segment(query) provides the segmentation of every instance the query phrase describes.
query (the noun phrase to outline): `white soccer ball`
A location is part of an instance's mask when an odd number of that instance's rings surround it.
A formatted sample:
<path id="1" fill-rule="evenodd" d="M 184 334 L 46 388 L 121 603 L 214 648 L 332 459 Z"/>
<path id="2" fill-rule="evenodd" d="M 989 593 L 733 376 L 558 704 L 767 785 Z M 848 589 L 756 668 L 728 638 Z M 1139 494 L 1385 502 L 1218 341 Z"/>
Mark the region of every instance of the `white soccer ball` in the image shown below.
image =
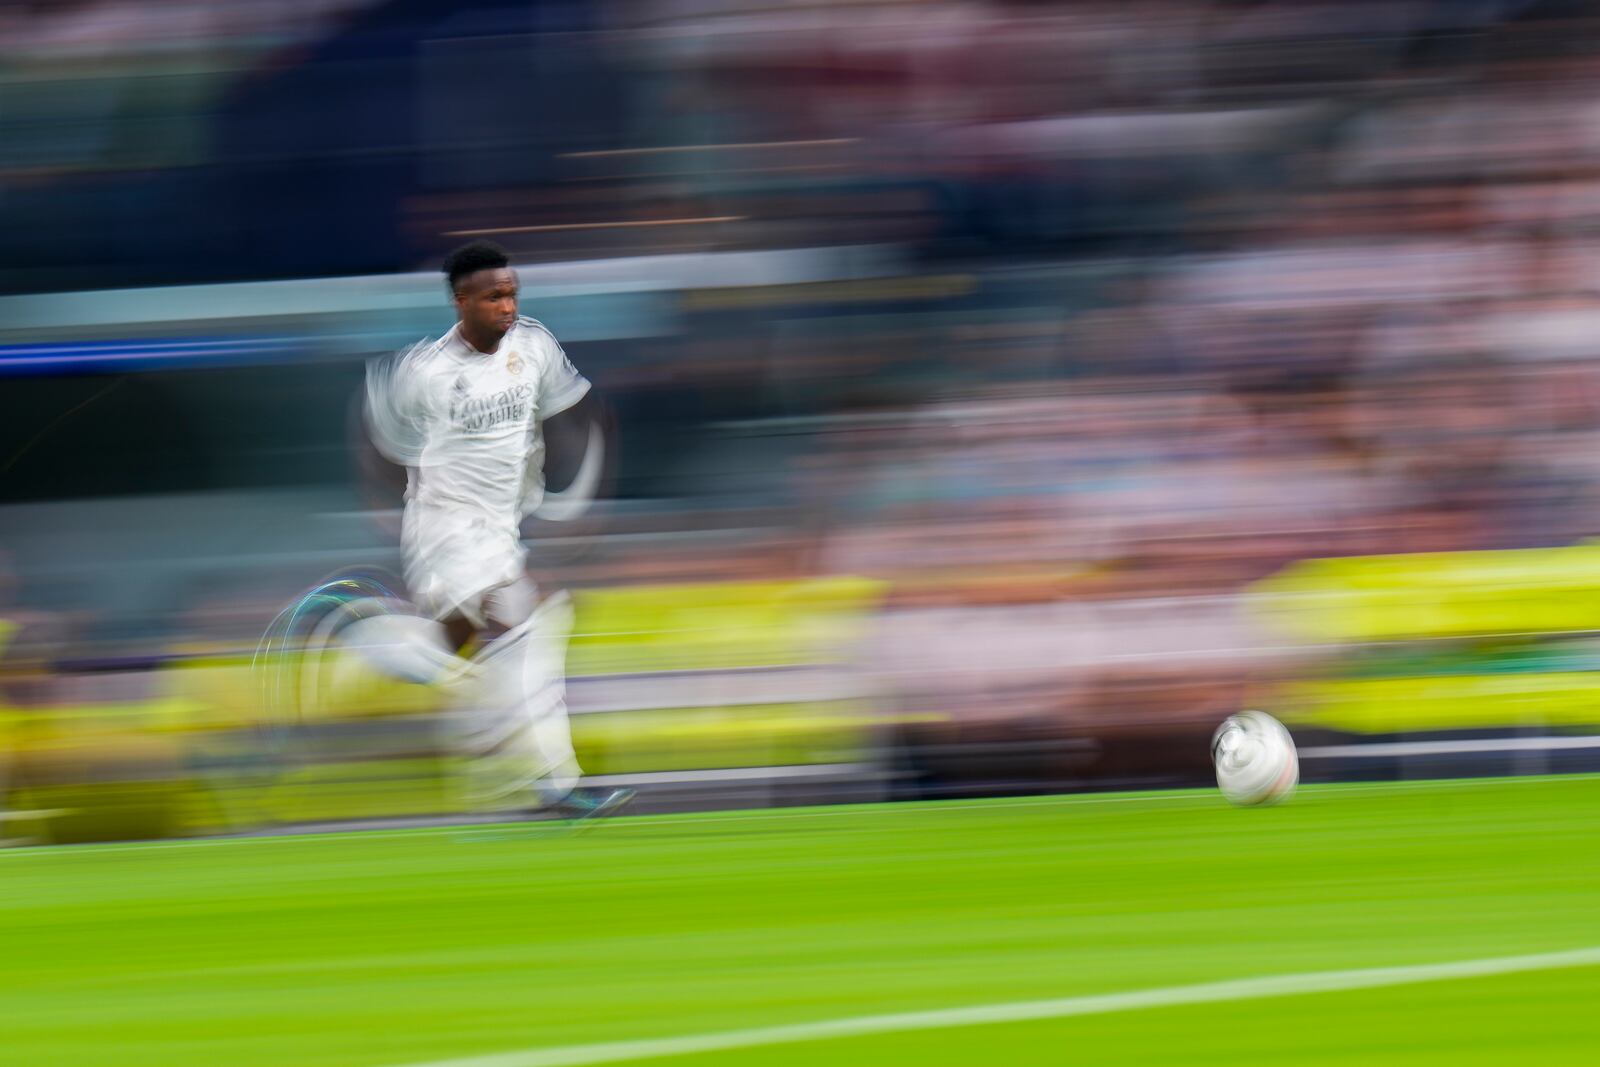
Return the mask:
<path id="1" fill-rule="evenodd" d="M 1229 802 L 1244 806 L 1268 805 L 1281 802 L 1291 795 L 1299 779 L 1298 757 L 1292 737 L 1282 723 L 1266 713 L 1250 710 L 1232 715 L 1221 724 L 1212 739 L 1212 757 L 1219 789 Z"/>

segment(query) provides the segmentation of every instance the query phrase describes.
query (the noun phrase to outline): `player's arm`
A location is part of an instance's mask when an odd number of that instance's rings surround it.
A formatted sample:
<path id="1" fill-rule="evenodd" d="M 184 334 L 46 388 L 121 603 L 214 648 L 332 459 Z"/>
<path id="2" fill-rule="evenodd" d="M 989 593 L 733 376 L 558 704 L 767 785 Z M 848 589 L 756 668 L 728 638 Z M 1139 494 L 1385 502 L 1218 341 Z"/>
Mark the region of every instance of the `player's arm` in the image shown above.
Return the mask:
<path id="1" fill-rule="evenodd" d="M 573 405 L 550 417 L 542 426 L 545 452 L 543 466 L 545 491 L 543 500 L 533 513 L 536 517 L 550 521 L 569 521 L 583 515 L 608 489 L 614 468 L 614 454 L 612 425 L 604 405 L 591 390 Z"/>
<path id="2" fill-rule="evenodd" d="M 415 356 L 424 347 L 420 343 L 409 351 L 369 361 L 356 417 L 352 419 L 352 453 L 357 467 L 358 483 L 369 506 L 378 514 L 389 513 L 399 506 L 408 484 L 409 469 L 418 465 L 426 437 L 427 397 Z"/>
<path id="3" fill-rule="evenodd" d="M 524 514 L 544 521 L 569 522 L 585 516 L 596 499 L 609 490 L 615 439 L 604 403 L 596 397 L 589 381 L 576 369 L 552 334 L 535 323 L 545 343 L 537 386 L 538 410 L 547 413 L 540 428 L 544 453 L 540 470 L 543 482 L 536 505 L 524 508 Z"/>
<path id="4" fill-rule="evenodd" d="M 356 485 L 367 510 L 375 514 L 387 516 L 401 507 L 408 482 L 407 469 L 389 459 L 372 440 L 365 412 L 358 398 L 348 422 L 349 426 L 348 437 L 349 451 L 354 467 Z M 383 523 L 386 528 L 395 524 Z"/>
<path id="5" fill-rule="evenodd" d="M 419 356 L 425 344 L 419 344 L 406 353 L 368 361 L 364 394 L 364 419 L 371 442 L 390 462 L 401 467 L 418 467 L 427 435 L 427 426 L 432 406 Z"/>

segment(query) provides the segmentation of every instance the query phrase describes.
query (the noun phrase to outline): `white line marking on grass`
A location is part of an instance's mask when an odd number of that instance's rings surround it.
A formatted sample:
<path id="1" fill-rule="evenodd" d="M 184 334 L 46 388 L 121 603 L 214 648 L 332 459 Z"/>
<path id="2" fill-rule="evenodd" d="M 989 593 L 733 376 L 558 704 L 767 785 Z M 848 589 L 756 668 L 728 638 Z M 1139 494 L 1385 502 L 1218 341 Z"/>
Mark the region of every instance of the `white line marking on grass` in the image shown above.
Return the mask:
<path id="1" fill-rule="evenodd" d="M 1600 965 L 1600 945 L 1568 951 L 1393 967 L 1290 974 L 1104 994 L 912 1012 L 852 1017 L 738 1030 L 516 1051 L 414 1064 L 407 1067 L 571 1067 L 840 1038 L 900 1032 L 1031 1021 L 1185 1005 L 1355 990 L 1532 971 Z"/>

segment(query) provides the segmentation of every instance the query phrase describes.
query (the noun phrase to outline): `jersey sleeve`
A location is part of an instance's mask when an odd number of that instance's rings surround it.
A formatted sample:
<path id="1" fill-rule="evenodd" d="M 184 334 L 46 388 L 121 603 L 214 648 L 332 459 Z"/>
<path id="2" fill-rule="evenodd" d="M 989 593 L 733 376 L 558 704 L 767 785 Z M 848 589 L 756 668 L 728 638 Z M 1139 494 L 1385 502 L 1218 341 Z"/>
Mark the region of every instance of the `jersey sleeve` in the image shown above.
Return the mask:
<path id="1" fill-rule="evenodd" d="M 552 334 L 545 333 L 545 340 L 547 348 L 546 357 L 543 361 L 539 384 L 538 408 L 541 418 L 548 418 L 570 408 L 583 398 L 591 388 L 591 383 L 579 373 Z"/>
<path id="2" fill-rule="evenodd" d="M 367 425 L 373 443 L 384 456 L 397 464 L 410 467 L 419 466 L 426 442 L 428 419 L 428 394 L 424 387 L 424 375 L 420 356 L 425 347 L 425 342 L 405 352 L 372 360 L 367 363 L 365 409 Z"/>

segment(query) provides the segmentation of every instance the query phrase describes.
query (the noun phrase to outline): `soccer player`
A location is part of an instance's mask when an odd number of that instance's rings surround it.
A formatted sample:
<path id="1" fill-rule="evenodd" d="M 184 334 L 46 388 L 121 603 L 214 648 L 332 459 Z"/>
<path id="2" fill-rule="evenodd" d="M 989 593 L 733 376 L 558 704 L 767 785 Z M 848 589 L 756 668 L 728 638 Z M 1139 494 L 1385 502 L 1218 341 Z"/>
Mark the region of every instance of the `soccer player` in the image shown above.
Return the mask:
<path id="1" fill-rule="evenodd" d="M 605 444 L 589 382 L 576 370 L 551 332 L 532 318 L 518 316 L 518 279 L 503 248 L 476 240 L 454 251 L 443 265 L 459 322 L 440 339 L 423 341 L 396 357 L 368 365 L 366 423 L 376 449 L 408 472 L 401 536 L 406 581 L 420 613 L 438 623 L 429 638 L 440 646 L 411 658 L 413 680 L 453 684 L 471 678 L 463 692 L 472 767 L 493 769 L 476 788 L 476 805 L 500 810 L 542 807 L 578 818 L 611 813 L 631 800 L 632 791 L 584 789 L 571 741 L 564 695 L 565 650 L 573 613 L 564 593 L 543 599 L 526 570 L 520 531 L 522 519 L 550 506 L 580 511 L 598 483 Z M 546 471 L 573 479 L 560 499 L 546 499 Z"/>

